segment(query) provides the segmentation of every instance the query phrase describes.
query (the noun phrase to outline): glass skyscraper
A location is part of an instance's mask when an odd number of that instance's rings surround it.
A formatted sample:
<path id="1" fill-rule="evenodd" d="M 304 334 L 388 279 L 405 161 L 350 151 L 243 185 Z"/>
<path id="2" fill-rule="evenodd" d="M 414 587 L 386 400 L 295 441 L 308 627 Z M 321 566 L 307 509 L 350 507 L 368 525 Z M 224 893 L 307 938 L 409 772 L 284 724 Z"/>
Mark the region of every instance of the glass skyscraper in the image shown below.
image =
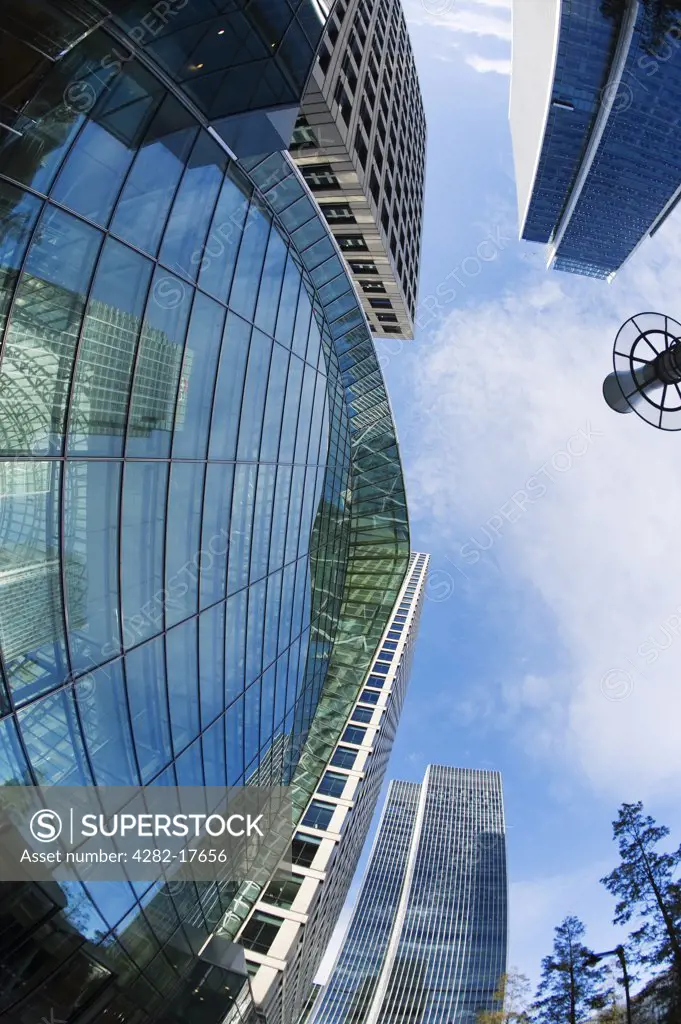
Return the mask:
<path id="1" fill-rule="evenodd" d="M 324 6 L 318 2 L 225 4 L 131 4 L 90 4 L 85 0 L 27 5 L 12 1 L 0 11 L 4 60 L 0 131 L 0 785 L 239 785 L 254 781 L 291 785 L 296 824 L 307 809 L 346 726 L 409 567 L 409 534 L 402 472 L 390 409 L 369 328 L 339 250 L 300 173 L 285 153 L 257 150 L 268 141 L 249 115 L 262 112 L 270 126 L 283 124 L 322 30 Z M 249 879 L 171 887 L 143 884 L 4 885 L 0 890 L 0 1019 L 23 1024 L 41 1020 L 218 1024 L 244 980 L 225 953 L 262 894 Z M 234 125 L 243 155 L 229 147 Z"/>
<path id="2" fill-rule="evenodd" d="M 371 855 L 346 936 L 331 976 L 311 1016 L 311 1024 L 474 1024 L 480 1011 L 496 1009 L 494 994 L 506 969 L 507 899 L 505 835 L 501 778 L 498 772 L 429 765 L 423 783 L 392 781 Z"/>
<path id="3" fill-rule="evenodd" d="M 681 24 L 667 7 L 638 0 L 513 0 L 513 64 L 511 88 L 511 118 L 521 238 L 549 245 L 549 265 L 555 269 L 610 280 L 643 239 L 656 232 L 681 196 L 681 141 L 678 130 L 678 112 L 681 101 L 681 68 L 677 55 L 681 39 Z"/>

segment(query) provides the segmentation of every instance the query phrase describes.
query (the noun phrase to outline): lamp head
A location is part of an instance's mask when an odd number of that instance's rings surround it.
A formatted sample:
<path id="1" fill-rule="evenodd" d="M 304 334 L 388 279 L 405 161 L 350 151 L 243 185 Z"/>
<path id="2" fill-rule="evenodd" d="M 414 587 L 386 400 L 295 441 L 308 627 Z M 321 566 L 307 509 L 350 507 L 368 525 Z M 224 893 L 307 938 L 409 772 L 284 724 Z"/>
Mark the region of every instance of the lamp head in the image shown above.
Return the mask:
<path id="1" fill-rule="evenodd" d="M 619 413 L 635 412 L 642 418 L 659 429 L 672 430 L 681 429 L 681 331 L 681 325 L 668 316 L 654 313 L 642 313 L 628 319 L 620 330 L 615 340 L 613 356 L 614 371 L 605 378 L 603 385 L 603 396 L 609 407 Z"/>

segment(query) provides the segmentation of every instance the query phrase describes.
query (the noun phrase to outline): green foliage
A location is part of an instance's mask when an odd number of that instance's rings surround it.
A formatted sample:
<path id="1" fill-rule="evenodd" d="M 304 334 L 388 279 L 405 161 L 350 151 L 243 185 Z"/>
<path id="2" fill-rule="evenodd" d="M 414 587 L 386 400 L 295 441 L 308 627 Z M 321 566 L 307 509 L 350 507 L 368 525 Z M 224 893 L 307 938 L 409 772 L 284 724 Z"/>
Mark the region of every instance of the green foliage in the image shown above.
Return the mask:
<path id="1" fill-rule="evenodd" d="M 555 930 L 553 953 L 542 960 L 542 975 L 533 1007 L 533 1021 L 537 1024 L 581 1024 L 591 1018 L 593 1011 L 605 1005 L 604 979 L 606 967 L 593 965 L 593 953 L 585 945 L 583 941 L 585 930 L 583 923 L 575 916 L 567 916 Z"/>
<path id="2" fill-rule="evenodd" d="M 627 924 L 633 920 L 639 925 L 630 937 L 631 951 L 636 962 L 652 966 L 674 966 L 681 971 L 681 886 L 677 877 L 681 866 L 681 848 L 671 853 L 658 851 L 657 845 L 670 834 L 666 826 L 658 826 L 652 817 L 644 815 L 642 802 L 634 804 L 623 804 L 613 825 L 613 835 L 618 844 L 621 862 L 612 872 L 601 880 L 611 894 L 618 898 L 614 920 L 615 924 Z"/>
<path id="3" fill-rule="evenodd" d="M 480 1012 L 477 1019 L 478 1024 L 530 1024 L 528 1010 L 528 1006 L 530 998 L 530 985 L 529 978 L 514 968 L 510 968 L 508 972 L 502 975 L 494 995 L 494 999 L 497 1005 L 497 1009 Z"/>
<path id="4" fill-rule="evenodd" d="M 657 825 L 652 817 L 644 814 L 642 802 L 623 804 L 613 825 L 613 835 L 618 844 L 621 863 L 601 881 L 618 900 L 615 910 L 614 924 L 627 924 L 633 921 L 636 926 L 629 939 L 630 958 L 636 962 L 652 967 L 669 968 L 674 991 L 672 1017 L 676 1020 L 681 1014 L 681 879 L 681 847 L 672 852 L 662 852 L 657 849 L 659 843 L 669 836 L 669 828 Z"/>

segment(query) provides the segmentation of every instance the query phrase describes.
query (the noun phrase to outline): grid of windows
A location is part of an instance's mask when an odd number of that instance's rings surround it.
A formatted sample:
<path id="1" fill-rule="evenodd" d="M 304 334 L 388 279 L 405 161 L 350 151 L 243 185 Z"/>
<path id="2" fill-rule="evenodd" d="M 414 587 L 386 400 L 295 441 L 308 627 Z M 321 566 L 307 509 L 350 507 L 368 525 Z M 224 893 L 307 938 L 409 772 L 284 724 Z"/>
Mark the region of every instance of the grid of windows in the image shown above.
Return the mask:
<path id="1" fill-rule="evenodd" d="M 609 280 L 648 233 L 653 233 L 676 202 L 681 180 L 681 146 L 672 129 L 677 122 L 681 91 L 681 79 L 676 62 L 660 56 L 671 48 L 667 39 L 656 37 L 655 21 L 645 5 L 598 5 L 586 0 L 575 0 L 562 12 L 556 67 L 540 156 L 522 237 L 550 243 L 554 269 Z M 603 110 L 607 100 L 615 98 L 609 111 Z"/>
<path id="2" fill-rule="evenodd" d="M 369 665 L 359 657 L 330 702 L 324 699 L 324 680 L 335 676 L 334 637 L 380 639 L 407 564 L 408 530 L 396 442 L 385 398 L 367 415 L 364 391 L 376 392 L 379 365 L 342 261 L 298 174 L 280 153 L 237 164 L 147 67 L 130 58 L 122 69 L 107 64 L 113 39 L 98 29 L 57 63 L 25 106 L 23 134 L 4 133 L 0 145 L 1 274 L 0 279 L 0 477 L 0 784 L 234 784 L 246 781 L 291 782 L 302 805 L 319 778 L 297 769 L 305 747 L 316 764 L 346 719 L 338 715 L 339 694 L 351 706 Z M 152 885 L 100 884 L 64 886 L 50 941 L 22 947 L 16 985 L 3 987 L 0 1010 L 39 1018 L 46 996 L 30 964 L 43 957 L 54 980 L 48 999 L 59 1016 L 66 978 L 83 976 L 83 991 L 94 996 L 112 972 L 70 941 L 81 932 L 104 961 L 123 965 L 136 994 L 133 1008 L 120 990 L 110 1011 L 152 1020 L 197 964 L 192 953 L 235 906 L 234 885 L 187 885 L 178 896 Z M 365 559 L 351 532 L 351 472 L 363 476 L 366 508 L 388 509 L 375 538 L 364 536 L 376 562 L 368 579 L 356 569 Z M 29 929 L 34 891 L 24 887 L 12 893 L 9 913 Z M 91 99 L 88 107 L 64 105 L 64 82 L 77 82 Z M 381 437 L 380 484 L 374 483 L 375 452 L 365 438 Z M 239 900 L 234 931 L 254 902 L 253 894 Z"/>
<path id="3" fill-rule="evenodd" d="M 374 728 L 363 735 L 343 736 L 348 741 L 361 740 L 360 749 L 355 750 L 346 746 L 338 746 L 330 761 L 331 766 L 348 770 L 360 768 L 360 773 L 353 775 L 351 805 L 339 804 L 339 815 L 343 818 L 342 839 L 339 844 L 334 840 L 334 852 L 326 865 L 321 856 L 314 866 L 324 872 L 324 881 L 316 895 L 310 895 L 309 914 L 302 933 L 296 940 L 293 965 L 286 968 L 286 983 L 279 989 L 272 984 L 266 1001 L 268 1017 L 275 1024 L 294 1024 L 307 998 L 310 984 L 316 973 L 322 953 L 326 946 L 347 894 L 372 817 L 384 776 L 406 691 L 426 575 L 427 556 L 411 554 L 407 589 L 413 590 L 411 625 L 398 661 L 392 664 L 386 677 L 369 675 L 366 687 L 358 696 L 359 710 L 372 718 L 378 699 L 382 696 L 381 714 Z M 341 785 L 347 786 L 347 777 L 328 771 L 317 790 L 317 796 L 330 797 L 341 792 Z M 306 913 L 304 907 L 298 902 L 296 920 Z M 331 774 L 338 776 L 334 783 L 326 779 Z M 356 719 L 356 708 L 350 719 Z"/>
<path id="4" fill-rule="evenodd" d="M 302 119 L 314 124 L 334 148 L 334 164 L 343 170 L 341 189 L 346 189 L 354 208 L 362 213 L 361 222 L 373 221 L 370 239 L 367 235 L 367 251 L 379 258 L 378 272 L 386 287 L 388 306 L 366 302 L 364 306 L 373 329 L 412 337 L 419 272 L 426 141 L 425 117 L 408 32 L 400 0 L 365 7 L 362 0 L 351 0 L 344 20 L 332 15 L 318 54 L 318 65 L 304 99 Z M 313 171 L 324 152 L 321 146 L 317 154 L 304 147 L 293 150 L 304 172 Z M 396 316 L 390 321 L 373 317 L 372 309 L 395 308 Z M 354 273 L 367 274 L 350 262 Z M 338 151 L 338 134 L 345 150 Z M 365 198 L 356 198 L 359 189 Z"/>
<path id="5" fill-rule="evenodd" d="M 369 1021 L 389 1021 L 393 1024 L 448 1024 L 452 1020 L 478 1019 L 479 1013 L 497 1008 L 493 997 L 506 966 L 507 912 L 505 833 L 500 773 L 430 765 L 423 783 L 391 782 L 372 853 L 339 958 L 312 1019 L 315 1024 L 365 1024 Z"/>

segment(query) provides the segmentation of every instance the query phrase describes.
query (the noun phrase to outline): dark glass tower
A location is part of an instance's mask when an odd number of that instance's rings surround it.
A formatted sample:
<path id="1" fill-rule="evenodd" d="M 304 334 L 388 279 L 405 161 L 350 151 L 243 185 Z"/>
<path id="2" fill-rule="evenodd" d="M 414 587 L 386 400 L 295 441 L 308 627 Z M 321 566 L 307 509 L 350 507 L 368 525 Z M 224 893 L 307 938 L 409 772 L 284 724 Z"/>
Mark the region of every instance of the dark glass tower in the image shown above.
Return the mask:
<path id="1" fill-rule="evenodd" d="M 500 773 L 430 765 L 422 784 L 392 781 L 372 853 L 345 940 L 328 983 L 311 1018 L 313 1024 L 460 1024 L 474 1022 L 481 1011 L 495 1008 L 494 994 L 506 967 L 507 900 L 505 834 Z"/>
<path id="2" fill-rule="evenodd" d="M 153 48 L 149 14 L 143 38 L 128 21 L 127 50 L 121 46 L 121 23 L 92 14 L 86 0 L 54 5 L 44 0 L 41 19 L 18 2 L 3 6 L 0 22 L 6 33 L 0 149 L 0 784 L 239 785 L 255 780 L 291 785 L 296 825 L 315 791 L 355 703 L 409 565 L 409 540 L 403 482 L 392 419 L 370 332 L 338 249 L 300 174 L 285 154 L 264 153 L 239 162 L 188 84 L 202 39 L 217 68 L 262 51 L 263 18 L 271 3 L 229 4 L 233 16 L 190 24 L 206 5 L 171 2 Z M 243 986 L 243 965 L 230 945 L 262 892 L 246 879 L 181 887 L 115 883 L 1 887 L 0 894 L 0 1018 L 18 1024 L 40 1020 L 216 1024 Z M 321 7 L 306 0 L 275 19 L 283 37 L 313 25 L 306 13 Z M 245 32 L 259 11 L 258 36 Z"/>
<path id="3" fill-rule="evenodd" d="M 681 196 L 681 142 L 678 131 L 678 112 L 681 101 L 681 69 L 677 56 L 680 29 L 676 14 L 665 4 L 592 0 L 514 0 L 511 115 L 521 238 L 549 245 L 549 265 L 559 270 L 610 280 L 643 239 L 655 233 Z"/>

